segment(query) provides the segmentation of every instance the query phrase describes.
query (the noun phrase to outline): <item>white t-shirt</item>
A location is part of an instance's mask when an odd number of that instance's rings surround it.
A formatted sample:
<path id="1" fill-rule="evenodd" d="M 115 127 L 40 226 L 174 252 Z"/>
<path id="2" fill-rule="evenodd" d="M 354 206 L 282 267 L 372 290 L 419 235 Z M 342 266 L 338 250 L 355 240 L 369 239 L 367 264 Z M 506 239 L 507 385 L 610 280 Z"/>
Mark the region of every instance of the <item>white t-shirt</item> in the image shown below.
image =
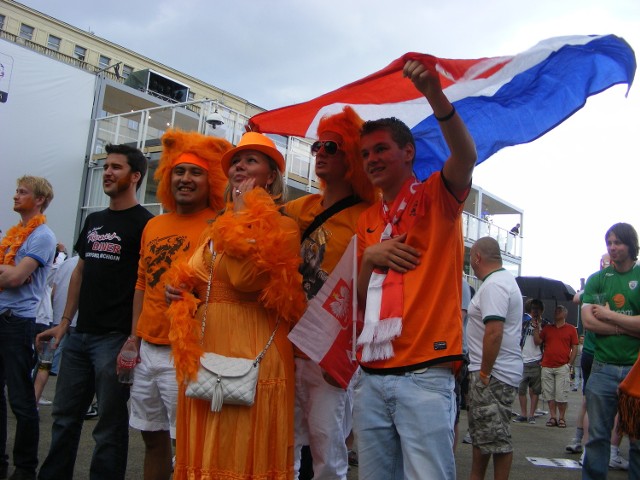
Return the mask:
<path id="1" fill-rule="evenodd" d="M 534 341 L 533 334 L 533 328 L 530 323 L 525 333 L 525 337 L 524 344 L 522 350 L 523 363 L 526 364 L 536 361 L 540 361 L 542 357 L 542 351 L 540 345 L 536 345 Z M 539 325 L 542 321 L 542 319 L 539 319 Z"/>
<path id="2" fill-rule="evenodd" d="M 468 282 L 463 278 L 462 283 L 462 300 L 461 307 L 465 312 L 468 311 L 469 304 L 471 300 L 471 288 Z M 466 313 L 463 313 L 463 353 L 468 353 L 468 349 L 466 337 L 467 315 Z"/>
<path id="3" fill-rule="evenodd" d="M 52 308 L 53 312 L 52 319 L 53 324 L 56 325 L 60 323 L 66 304 L 69 284 L 73 271 L 78 263 L 79 257 L 76 255 L 65 260 L 58 268 L 53 279 L 53 287 L 55 287 L 55 291 L 52 298 Z M 77 322 L 77 312 L 76 312 L 70 326 L 75 327 Z"/>
<path id="4" fill-rule="evenodd" d="M 481 365 L 486 321 L 504 321 L 502 343 L 491 373 L 497 379 L 512 386 L 517 387 L 521 381 L 523 368 L 522 356 L 520 346 L 522 310 L 522 298 L 520 290 L 513 275 L 504 269 L 500 269 L 487 276 L 471 301 L 468 312 L 467 337 L 470 361 L 469 371 L 480 371 Z"/>

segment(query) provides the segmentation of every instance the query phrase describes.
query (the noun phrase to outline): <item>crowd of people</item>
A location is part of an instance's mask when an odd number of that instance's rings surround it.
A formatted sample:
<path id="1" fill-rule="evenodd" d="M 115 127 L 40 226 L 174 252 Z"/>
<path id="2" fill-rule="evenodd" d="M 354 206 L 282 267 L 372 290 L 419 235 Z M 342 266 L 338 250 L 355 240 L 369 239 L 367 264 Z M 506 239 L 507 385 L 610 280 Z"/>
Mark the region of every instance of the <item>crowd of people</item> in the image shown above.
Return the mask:
<path id="1" fill-rule="evenodd" d="M 566 322 L 567 308 L 557 305 L 553 323 L 543 325 L 544 304 L 537 298 L 524 302 L 514 276 L 503 268 L 500 246 L 493 237 L 480 238 L 470 249 L 469 264 L 482 283 L 471 299 L 468 286 L 460 281 L 464 260 L 461 216 L 477 158 L 474 142 L 431 67 L 410 59 L 403 71 L 430 105 L 451 153 L 441 170 L 420 182 L 413 173 L 416 144 L 409 128 L 395 117 L 364 122 L 351 107 L 321 119 L 312 148 L 322 192 L 286 202 L 284 180 L 285 160 L 269 137 L 248 131 L 236 146 L 222 139 L 172 129 L 162 136 L 162 155 L 155 175 L 158 198 L 167 213 L 154 217 L 138 203 L 136 193 L 147 172 L 147 160 L 140 150 L 124 145 L 108 145 L 102 183 L 110 206 L 87 217 L 73 249 L 77 255 L 60 263 L 54 276 L 50 274 L 59 247 L 43 213 L 53 198 L 53 189 L 45 178 L 26 176 L 18 179 L 13 209 L 21 219 L 0 242 L 0 479 L 72 480 L 84 418 L 96 397 L 98 418 L 94 426 L 90 479 L 125 479 L 130 426 L 140 431 L 145 448 L 144 479 L 347 479 L 350 438 L 355 438 L 359 477 L 368 480 L 399 478 L 455 479 L 455 428 L 460 410 L 459 388 L 465 384 L 472 455 L 471 479 L 482 479 L 492 458 L 495 479 L 509 478 L 513 454 L 511 422 L 535 423 L 540 394 L 550 403 L 547 426 L 565 428 L 571 368 L 579 349 L 576 328 Z M 637 233 L 629 224 L 615 224 L 604 237 L 612 264 L 589 277 L 581 300 L 581 315 L 594 349 L 582 351 L 586 416 L 582 414 L 570 451 L 581 452 L 587 417 L 589 421 L 582 478 L 605 479 L 611 459 L 608 452 L 618 404 L 617 387 L 637 360 L 640 343 L 640 274 Z M 353 236 L 357 235 L 357 299 L 360 318 L 357 354 L 358 370 L 346 387 L 287 337 L 330 278 Z M 33 381 L 35 353 L 46 342 L 61 351 L 52 408 L 52 435 L 48 453 L 38 469 L 39 421 L 37 403 L 45 379 Z M 257 371 L 247 399 L 240 400 L 224 388 L 242 359 Z M 5 384 L 16 423 L 11 477 L 8 470 Z M 52 326 L 36 333 L 37 308 L 43 297 L 52 297 Z M 640 444 L 632 437 L 629 468 L 634 479 L 640 475 Z M 214 370 L 207 358 L 223 358 L 229 370 Z M 511 417 L 516 394 L 521 408 L 519 417 Z M 594 363 L 589 372 L 584 363 L 590 354 Z M 206 369 L 213 380 L 201 382 Z M 133 367 L 133 383 L 124 374 Z"/>

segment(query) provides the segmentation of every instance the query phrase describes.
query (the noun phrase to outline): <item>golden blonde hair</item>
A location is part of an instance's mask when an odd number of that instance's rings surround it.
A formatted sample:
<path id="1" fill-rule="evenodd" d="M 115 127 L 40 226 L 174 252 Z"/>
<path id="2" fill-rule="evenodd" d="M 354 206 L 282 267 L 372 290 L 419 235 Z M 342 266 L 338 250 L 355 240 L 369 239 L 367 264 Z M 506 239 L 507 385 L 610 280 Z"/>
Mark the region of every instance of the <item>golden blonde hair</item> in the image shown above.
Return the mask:
<path id="1" fill-rule="evenodd" d="M 44 201 L 41 207 L 41 213 L 45 211 L 54 197 L 53 189 L 52 186 L 48 180 L 42 177 L 31 176 L 29 175 L 25 175 L 17 179 L 17 186 L 24 185 L 28 187 L 33 192 L 34 196 L 44 198 Z"/>

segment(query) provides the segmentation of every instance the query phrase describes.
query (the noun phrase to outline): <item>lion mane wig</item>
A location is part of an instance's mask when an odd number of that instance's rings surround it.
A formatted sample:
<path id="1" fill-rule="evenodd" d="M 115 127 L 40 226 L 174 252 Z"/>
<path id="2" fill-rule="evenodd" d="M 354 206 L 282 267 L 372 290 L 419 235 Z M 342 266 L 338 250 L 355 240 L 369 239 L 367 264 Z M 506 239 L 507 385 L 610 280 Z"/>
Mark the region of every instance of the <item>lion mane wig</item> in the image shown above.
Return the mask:
<path id="1" fill-rule="evenodd" d="M 338 134 L 343 138 L 341 148 L 345 153 L 345 159 L 347 166 L 346 179 L 350 182 L 355 193 L 363 200 L 368 203 L 373 203 L 376 198 L 376 190 L 369 180 L 364 170 L 360 145 L 360 131 L 364 122 L 352 107 L 345 106 L 342 112 L 328 116 L 324 116 L 320 119 L 317 130 L 318 136 L 324 132 L 333 132 Z"/>
<path id="2" fill-rule="evenodd" d="M 171 191 L 171 172 L 178 157 L 184 153 L 191 153 L 201 158 L 209 165 L 208 172 L 209 196 L 209 207 L 215 210 L 221 210 L 224 206 L 223 194 L 228 180 L 221 169 L 221 158 L 232 146 L 227 140 L 203 135 L 195 132 L 186 132 L 173 129 L 167 131 L 162 137 L 163 151 L 154 177 L 158 183 L 157 196 L 166 211 L 176 211 L 176 203 Z"/>

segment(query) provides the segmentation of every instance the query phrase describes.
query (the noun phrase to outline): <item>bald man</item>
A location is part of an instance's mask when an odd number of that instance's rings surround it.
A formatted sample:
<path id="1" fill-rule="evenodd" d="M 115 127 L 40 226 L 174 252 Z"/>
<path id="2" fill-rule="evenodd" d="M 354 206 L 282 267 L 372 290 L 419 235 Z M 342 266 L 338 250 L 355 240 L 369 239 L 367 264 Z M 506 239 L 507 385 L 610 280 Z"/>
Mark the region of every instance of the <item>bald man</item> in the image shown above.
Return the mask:
<path id="1" fill-rule="evenodd" d="M 490 237 L 482 237 L 471 247 L 470 261 L 475 274 L 483 282 L 470 304 L 468 312 L 467 338 L 470 362 L 469 407 L 469 427 L 473 448 L 471 480 L 484 479 L 489 460 L 493 455 L 494 469 L 494 479 L 508 479 L 513 453 L 510 429 L 511 409 L 522 374 L 523 365 L 520 346 L 522 307 L 522 296 L 514 276 L 503 268 L 500 248 L 496 240 Z M 485 408 L 489 406 L 498 408 Z"/>

